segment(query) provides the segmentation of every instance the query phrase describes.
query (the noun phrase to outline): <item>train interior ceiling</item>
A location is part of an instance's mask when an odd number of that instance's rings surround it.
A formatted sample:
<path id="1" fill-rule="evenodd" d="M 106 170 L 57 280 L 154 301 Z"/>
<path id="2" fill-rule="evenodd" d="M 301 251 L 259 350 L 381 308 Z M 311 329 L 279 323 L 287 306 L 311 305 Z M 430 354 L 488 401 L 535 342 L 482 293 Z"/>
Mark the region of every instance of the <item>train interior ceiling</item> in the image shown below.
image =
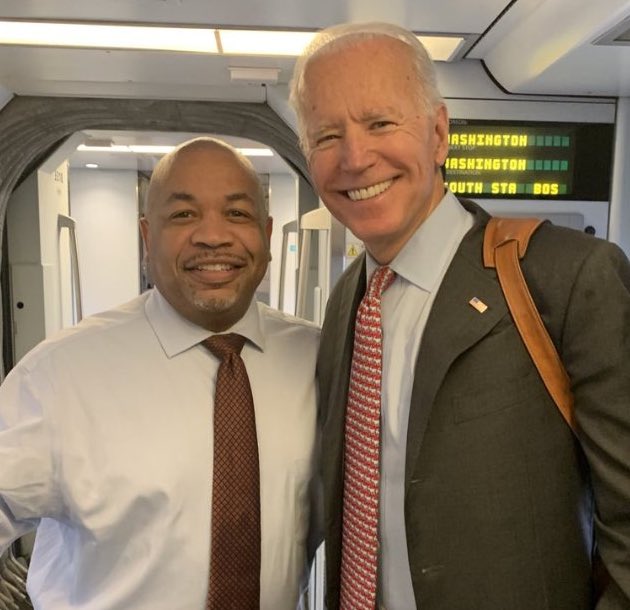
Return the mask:
<path id="1" fill-rule="evenodd" d="M 562 161 L 558 147 L 549 159 L 530 160 L 527 168 L 579 168 L 564 181 L 472 181 L 472 196 L 492 212 L 517 215 L 539 215 L 614 241 L 630 253 L 630 172 L 624 171 L 630 157 L 630 0 L 423 0 L 340 0 L 245 0 L 213 2 L 202 0 L 116 0 L 101 2 L 1 0 L 0 11 L 0 209 L 6 221 L 3 258 L 4 363 L 9 365 L 36 341 L 77 319 L 77 303 L 71 299 L 79 288 L 70 271 L 55 270 L 56 281 L 69 292 L 68 302 L 48 304 L 43 286 L 51 285 L 51 264 L 81 266 L 82 315 L 116 304 L 143 288 L 142 254 L 136 226 L 141 205 L 137 195 L 163 150 L 199 133 L 214 134 L 250 151 L 252 162 L 269 185 L 270 207 L 275 219 L 272 266 L 261 291 L 271 305 L 320 321 L 328 290 L 343 267 L 362 247 L 346 231 L 341 247 L 331 244 L 338 230 L 313 193 L 295 135 L 296 120 L 288 102 L 288 86 L 295 58 L 291 51 L 273 51 L 271 45 L 295 30 L 304 37 L 323 27 L 346 21 L 389 21 L 401 24 L 424 38 L 437 63 L 439 85 L 447 103 L 453 128 L 478 121 L 481 130 L 505 137 L 512 125 L 529 131 L 529 137 L 571 148 L 570 160 Z M 76 44 L 64 31 L 55 42 L 35 35 L 54 36 L 46 26 L 55 23 L 81 25 L 169 27 L 143 49 L 129 48 L 139 40 L 139 29 L 131 42 L 122 42 L 122 30 L 99 42 L 95 31 Z M 41 226 L 50 206 L 55 234 L 51 251 Z M 102 261 L 88 250 L 96 243 L 114 270 L 105 279 Z M 301 261 L 303 240 L 310 229 L 317 234 L 307 257 Z M 180 41 L 199 40 L 203 48 L 179 50 Z M 465 195 L 466 179 L 452 178 L 452 188 Z M 577 132 L 590 134 L 577 148 L 570 143 Z M 115 219 L 97 217 L 116 207 Z M 245 47 L 231 48 L 242 32 Z M 77 236 L 57 230 L 61 227 L 75 229 Z M 36 216 L 41 234 L 33 236 Z M 76 237 L 79 255 L 69 244 Z M 177 40 L 166 50 L 174 30 Z M 308 280 L 301 277 L 305 269 L 312 271 Z M 480 156 L 465 163 L 484 163 Z M 45 308 L 28 305 L 44 300 Z"/>

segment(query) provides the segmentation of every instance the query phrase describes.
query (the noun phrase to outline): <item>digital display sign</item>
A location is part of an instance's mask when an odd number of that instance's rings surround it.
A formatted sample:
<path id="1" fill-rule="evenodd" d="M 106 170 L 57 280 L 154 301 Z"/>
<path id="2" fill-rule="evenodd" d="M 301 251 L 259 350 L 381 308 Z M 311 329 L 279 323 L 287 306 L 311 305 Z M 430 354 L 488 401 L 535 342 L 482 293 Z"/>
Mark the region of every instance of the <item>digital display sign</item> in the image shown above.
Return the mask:
<path id="1" fill-rule="evenodd" d="M 450 119 L 449 154 L 445 164 L 445 183 L 457 195 L 474 198 L 523 199 L 543 199 L 605 201 L 609 199 L 613 138 L 613 124 L 527 122 L 462 119 Z"/>

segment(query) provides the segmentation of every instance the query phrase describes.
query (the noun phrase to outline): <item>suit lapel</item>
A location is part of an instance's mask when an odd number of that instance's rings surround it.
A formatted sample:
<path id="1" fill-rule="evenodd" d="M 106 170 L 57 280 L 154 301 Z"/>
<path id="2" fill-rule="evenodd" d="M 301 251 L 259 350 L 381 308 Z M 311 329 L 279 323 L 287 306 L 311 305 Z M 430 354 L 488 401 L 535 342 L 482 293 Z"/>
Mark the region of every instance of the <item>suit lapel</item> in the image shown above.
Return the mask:
<path id="1" fill-rule="evenodd" d="M 354 338 L 354 325 L 357 307 L 365 291 L 365 262 L 364 258 L 355 262 L 348 270 L 343 282 L 337 287 L 342 291 L 338 299 L 330 298 L 335 307 L 334 318 L 335 322 L 334 326 L 326 330 L 326 336 L 321 345 L 320 358 L 325 358 L 327 362 L 335 362 L 337 366 L 329 380 L 330 391 L 327 396 L 322 396 L 322 404 L 327 409 L 322 414 L 323 437 L 327 440 L 323 453 L 322 467 L 324 472 L 324 480 L 330 482 L 336 481 L 335 487 L 342 484 L 340 475 L 342 469 L 346 404 Z M 335 497 L 335 491 L 342 492 L 335 488 L 329 497 Z M 331 513 L 335 512 L 331 507 Z"/>
<path id="2" fill-rule="evenodd" d="M 337 607 L 341 558 L 342 515 L 341 502 L 343 495 L 343 458 L 346 404 L 353 347 L 356 310 L 366 288 L 364 256 L 349 268 L 334 290 L 329 303 L 335 310 L 327 312 L 328 324 L 324 323 L 319 358 L 321 369 L 326 371 L 320 391 L 330 388 L 326 393 L 320 395 L 322 436 L 324 443 L 321 449 L 321 468 L 324 487 L 324 511 L 326 538 L 326 561 L 327 585 L 330 607 Z"/>
<path id="3" fill-rule="evenodd" d="M 331 396 L 336 404 L 326 416 L 327 420 L 336 416 L 343 421 L 345 414 L 345 403 L 347 396 L 347 389 L 353 349 L 355 316 L 358 305 L 366 289 L 365 272 L 365 258 L 355 263 L 348 271 L 347 280 L 343 285 L 343 291 L 340 297 L 337 310 L 334 315 L 338 325 L 330 331 L 333 332 L 331 354 L 341 355 L 339 366 L 333 378 Z"/>
<path id="4" fill-rule="evenodd" d="M 482 242 L 487 216 L 477 208 L 466 208 L 476 214 L 475 224 L 462 241 L 445 275 L 432 306 L 420 346 L 413 384 L 408 427 L 405 481 L 407 490 L 417 461 L 435 397 L 453 361 L 490 331 L 507 312 L 501 290 L 493 272 L 485 271 L 482 264 Z M 468 302 L 475 296 L 489 307 L 483 314 L 478 311 Z"/>

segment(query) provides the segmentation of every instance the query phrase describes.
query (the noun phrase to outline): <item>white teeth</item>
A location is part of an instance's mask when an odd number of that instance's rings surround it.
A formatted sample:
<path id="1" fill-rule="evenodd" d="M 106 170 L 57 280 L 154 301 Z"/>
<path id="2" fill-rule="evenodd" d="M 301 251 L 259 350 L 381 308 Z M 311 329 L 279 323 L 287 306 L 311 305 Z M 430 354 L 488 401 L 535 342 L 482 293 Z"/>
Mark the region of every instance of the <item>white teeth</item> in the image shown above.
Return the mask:
<path id="1" fill-rule="evenodd" d="M 350 199 L 354 201 L 358 201 L 377 196 L 389 188 L 393 183 L 392 179 L 364 188 L 347 191 L 347 194 Z"/>
<path id="2" fill-rule="evenodd" d="M 204 264 L 202 265 L 197 265 L 195 268 L 199 270 L 208 271 L 226 271 L 231 270 L 234 266 L 227 264 Z"/>

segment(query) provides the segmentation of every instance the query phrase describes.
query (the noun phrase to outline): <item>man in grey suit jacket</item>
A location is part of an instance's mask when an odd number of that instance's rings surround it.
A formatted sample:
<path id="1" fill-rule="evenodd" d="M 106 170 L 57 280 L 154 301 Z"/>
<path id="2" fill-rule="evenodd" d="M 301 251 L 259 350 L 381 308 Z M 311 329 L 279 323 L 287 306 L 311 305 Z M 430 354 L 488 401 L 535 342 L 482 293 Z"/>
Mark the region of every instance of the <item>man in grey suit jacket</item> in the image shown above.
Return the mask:
<path id="1" fill-rule="evenodd" d="M 297 63 L 292 86 L 292 101 L 297 113 L 302 143 L 317 190 L 329 210 L 365 243 L 367 252 L 348 269 L 331 295 L 323 329 L 318 365 L 323 453 L 328 608 L 407 610 L 619 610 L 630 608 L 630 264 L 616 246 L 583 234 L 546 224 L 533 236 L 523 267 L 532 295 L 569 374 L 575 399 L 578 442 L 549 397 L 512 321 L 495 274 L 482 265 L 482 239 L 489 216 L 474 204 L 445 191 L 440 169 L 447 155 L 448 119 L 430 59 L 411 32 L 385 24 L 353 24 L 323 30 Z M 382 298 L 382 360 L 378 534 L 378 584 L 375 601 L 340 602 L 342 552 L 346 409 L 357 309 L 371 274 L 379 266 L 390 266 L 397 276 Z M 609 575 L 604 589 L 596 594 L 592 578 L 592 562 L 596 545 Z"/>

